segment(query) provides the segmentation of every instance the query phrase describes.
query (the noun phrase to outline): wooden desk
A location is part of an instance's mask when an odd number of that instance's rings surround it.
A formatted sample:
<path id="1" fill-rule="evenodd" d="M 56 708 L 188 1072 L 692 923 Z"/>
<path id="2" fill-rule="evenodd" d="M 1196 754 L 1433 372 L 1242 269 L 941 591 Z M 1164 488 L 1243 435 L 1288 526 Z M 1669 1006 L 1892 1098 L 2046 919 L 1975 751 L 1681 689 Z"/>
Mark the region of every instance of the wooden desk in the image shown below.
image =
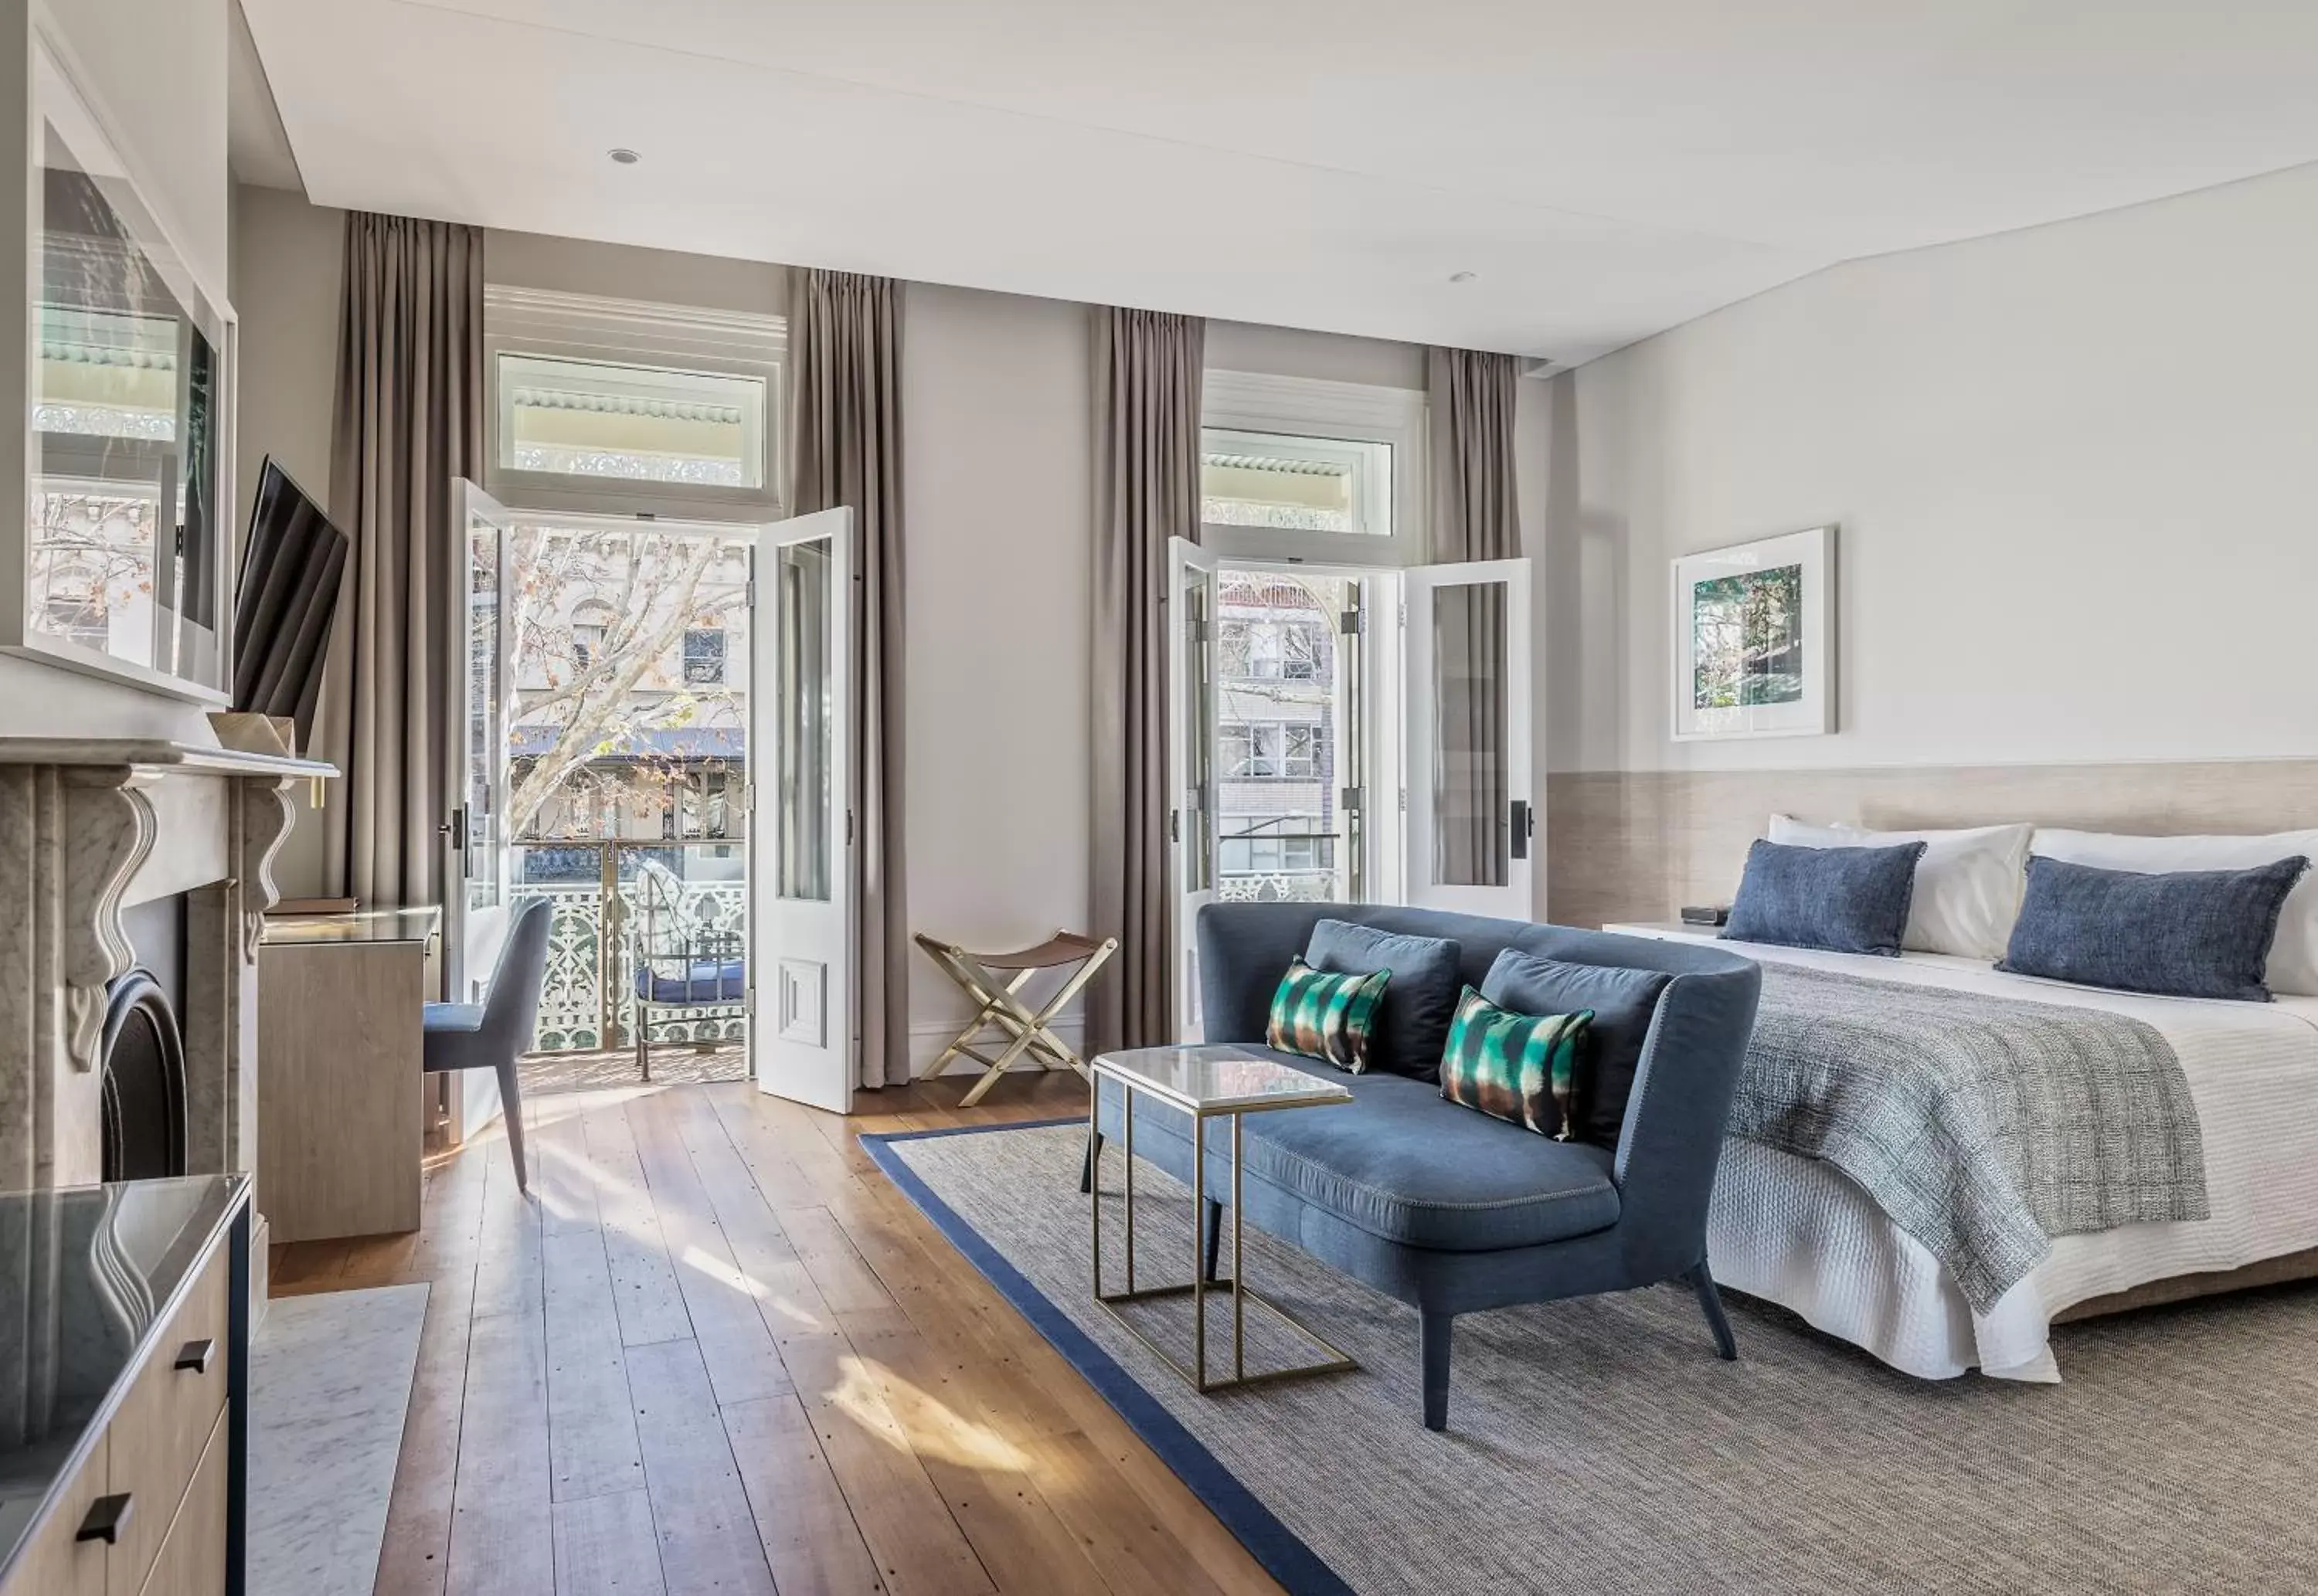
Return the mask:
<path id="1" fill-rule="evenodd" d="M 287 1242 L 412 1231 L 419 1227 L 424 1134 L 423 1007 L 440 910 L 431 908 L 268 919 L 260 946 L 258 978 L 258 1206 L 269 1223 L 271 1242 Z"/>

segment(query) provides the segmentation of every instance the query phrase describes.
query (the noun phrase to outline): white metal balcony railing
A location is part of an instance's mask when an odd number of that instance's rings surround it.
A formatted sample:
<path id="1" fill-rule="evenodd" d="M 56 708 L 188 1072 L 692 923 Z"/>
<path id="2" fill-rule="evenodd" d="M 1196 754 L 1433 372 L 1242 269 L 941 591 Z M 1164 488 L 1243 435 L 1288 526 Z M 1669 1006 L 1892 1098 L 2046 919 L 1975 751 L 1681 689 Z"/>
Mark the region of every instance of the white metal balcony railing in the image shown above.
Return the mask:
<path id="1" fill-rule="evenodd" d="M 597 880 L 518 883 L 512 893 L 516 903 L 544 898 L 553 905 L 535 1051 L 573 1053 L 631 1045 L 633 1038 L 635 978 L 631 930 L 638 923 L 642 883 L 624 878 L 606 892 L 606 874 L 617 873 L 617 861 L 624 853 L 655 853 L 682 846 L 669 843 L 563 843 L 519 845 L 518 856 L 530 850 L 602 856 L 610 848 L 615 871 L 597 871 Z M 700 933 L 746 933 L 748 885 L 745 879 L 686 881 L 680 912 L 687 930 Z M 739 1004 L 705 1009 L 693 1014 L 656 1008 L 653 1020 L 653 1043 L 713 1042 L 742 1039 L 746 1019 Z"/>

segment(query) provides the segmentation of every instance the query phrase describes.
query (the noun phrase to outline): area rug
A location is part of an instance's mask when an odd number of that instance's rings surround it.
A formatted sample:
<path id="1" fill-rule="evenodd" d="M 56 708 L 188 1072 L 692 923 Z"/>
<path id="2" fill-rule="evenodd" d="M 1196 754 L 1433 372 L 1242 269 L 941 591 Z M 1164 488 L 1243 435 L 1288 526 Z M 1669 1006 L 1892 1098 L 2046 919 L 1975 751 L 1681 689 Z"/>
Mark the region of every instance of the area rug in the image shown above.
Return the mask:
<path id="1" fill-rule="evenodd" d="M 247 1590 L 251 1596 L 366 1596 L 373 1590 L 429 1292 L 425 1283 L 294 1296 L 272 1300 L 251 1350 Z"/>
<path id="2" fill-rule="evenodd" d="M 1720 1362 L 1688 1291 L 1673 1287 L 1459 1318 L 1449 1431 L 1420 1427 L 1416 1314 L 1282 1244 L 1250 1233 L 1248 1278 L 1360 1360 L 1358 1371 L 1200 1397 L 1088 1300 L 1088 1206 L 1078 1190 L 1085 1125 L 1075 1122 L 863 1137 L 880 1167 L 1119 1412 L 1291 1592 L 2282 1592 L 2318 1589 L 2318 1288 L 2299 1285 L 2061 1328 L 2054 1337 L 2063 1385 L 1913 1381 L 1764 1304 L 1731 1303 L 1741 1361 Z M 1147 1162 L 1137 1166 L 1138 1284 L 1188 1279 L 1192 1260 L 1189 1194 Z M 1118 1269 L 1119 1159 L 1113 1149 L 1104 1180 L 1107 1269 Z M 1177 1341 L 1189 1339 L 1187 1305 L 1148 1304 L 1149 1328 L 1172 1309 Z M 1292 1351 L 1267 1334 L 1261 1358 Z"/>

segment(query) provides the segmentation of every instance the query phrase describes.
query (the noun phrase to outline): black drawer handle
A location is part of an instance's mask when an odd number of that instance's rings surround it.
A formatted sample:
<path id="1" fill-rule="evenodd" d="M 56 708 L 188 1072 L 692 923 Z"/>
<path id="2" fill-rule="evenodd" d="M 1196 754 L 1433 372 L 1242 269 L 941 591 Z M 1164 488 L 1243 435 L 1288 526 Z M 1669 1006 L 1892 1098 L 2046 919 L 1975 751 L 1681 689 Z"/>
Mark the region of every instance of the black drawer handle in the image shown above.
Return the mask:
<path id="1" fill-rule="evenodd" d="M 215 1346 L 213 1340 L 205 1338 L 185 1343 L 175 1359 L 174 1367 L 179 1371 L 189 1371 L 203 1374 L 208 1373 L 214 1357 Z"/>
<path id="2" fill-rule="evenodd" d="M 102 1540 L 109 1545 L 117 1545 L 131 1517 L 133 1502 L 131 1493 L 100 1497 L 93 1502 L 76 1536 L 76 1542 Z"/>

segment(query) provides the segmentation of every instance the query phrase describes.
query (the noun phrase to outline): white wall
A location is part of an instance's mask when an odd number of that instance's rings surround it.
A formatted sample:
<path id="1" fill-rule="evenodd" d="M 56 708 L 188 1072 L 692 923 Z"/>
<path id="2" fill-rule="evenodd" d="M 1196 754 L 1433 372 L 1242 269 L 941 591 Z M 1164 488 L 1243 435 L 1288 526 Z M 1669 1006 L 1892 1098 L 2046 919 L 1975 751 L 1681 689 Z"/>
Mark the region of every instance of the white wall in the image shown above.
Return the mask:
<path id="1" fill-rule="evenodd" d="M 2318 552 L 2318 166 L 2104 215 L 1832 268 L 1601 359 L 1550 383 L 1547 686 L 1551 768 L 1581 771 L 2215 758 L 2318 754 L 2309 634 Z M 1840 731 L 1835 737 L 1676 745 L 1667 740 L 1671 557 L 1831 521 L 1840 524 Z"/>

